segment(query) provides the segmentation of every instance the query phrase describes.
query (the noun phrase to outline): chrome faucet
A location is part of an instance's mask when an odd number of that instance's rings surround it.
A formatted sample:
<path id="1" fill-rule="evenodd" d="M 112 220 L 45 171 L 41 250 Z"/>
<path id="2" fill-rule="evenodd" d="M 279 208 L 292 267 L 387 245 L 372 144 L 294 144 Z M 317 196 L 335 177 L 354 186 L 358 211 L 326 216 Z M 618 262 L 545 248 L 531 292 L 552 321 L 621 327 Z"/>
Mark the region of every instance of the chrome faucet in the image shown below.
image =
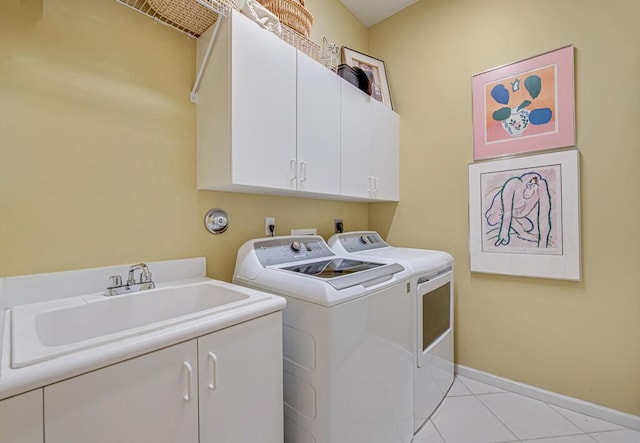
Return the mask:
<path id="1" fill-rule="evenodd" d="M 152 280 L 152 275 L 148 267 L 144 262 L 130 266 L 128 273 L 128 277 L 125 285 L 122 284 L 122 277 L 119 275 L 110 276 L 110 286 L 106 288 L 104 295 L 106 296 L 110 296 L 136 292 L 155 288 L 155 284 Z M 139 281 L 136 282 L 135 277 L 135 271 L 140 269 L 140 276 Z"/>

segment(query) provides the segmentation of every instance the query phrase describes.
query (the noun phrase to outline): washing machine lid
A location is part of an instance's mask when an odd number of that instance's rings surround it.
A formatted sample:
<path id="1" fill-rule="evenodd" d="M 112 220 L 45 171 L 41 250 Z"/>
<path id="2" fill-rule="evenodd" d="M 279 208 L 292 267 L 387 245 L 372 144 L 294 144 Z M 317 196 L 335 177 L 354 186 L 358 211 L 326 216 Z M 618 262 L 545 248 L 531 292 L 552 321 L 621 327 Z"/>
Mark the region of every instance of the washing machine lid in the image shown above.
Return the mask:
<path id="1" fill-rule="evenodd" d="M 382 280 L 390 278 L 395 274 L 406 269 L 397 263 L 389 264 L 345 258 L 331 258 L 331 259 L 309 262 L 297 263 L 291 266 L 286 266 L 278 269 L 289 272 L 296 273 L 301 276 L 312 277 L 324 280 L 327 283 L 339 290 L 359 285 L 368 286 L 376 283 Z"/>
<path id="2" fill-rule="evenodd" d="M 328 241 L 329 246 L 336 254 L 348 256 L 355 259 L 370 260 L 382 259 L 395 261 L 409 268 L 415 274 L 434 272 L 453 266 L 453 257 L 447 252 L 431 250 L 389 246 L 376 231 L 357 231 L 352 232 L 335 234 Z"/>

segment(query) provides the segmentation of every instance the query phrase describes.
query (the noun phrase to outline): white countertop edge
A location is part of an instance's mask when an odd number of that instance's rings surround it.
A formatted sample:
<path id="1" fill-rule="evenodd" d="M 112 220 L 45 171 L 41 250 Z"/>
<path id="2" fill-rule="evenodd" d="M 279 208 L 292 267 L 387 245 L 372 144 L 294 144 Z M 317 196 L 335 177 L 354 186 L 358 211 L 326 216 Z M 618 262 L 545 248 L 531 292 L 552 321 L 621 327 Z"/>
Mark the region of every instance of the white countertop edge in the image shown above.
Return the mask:
<path id="1" fill-rule="evenodd" d="M 54 383 L 160 349 L 185 341 L 259 317 L 283 310 L 286 304 L 285 298 L 272 295 L 269 298 L 247 306 L 242 309 L 224 312 L 168 327 L 164 329 L 110 343 L 18 369 L 11 369 L 10 364 L 11 359 L 9 334 L 10 310 L 3 311 L 4 324 L 0 376 L 0 400 Z"/>

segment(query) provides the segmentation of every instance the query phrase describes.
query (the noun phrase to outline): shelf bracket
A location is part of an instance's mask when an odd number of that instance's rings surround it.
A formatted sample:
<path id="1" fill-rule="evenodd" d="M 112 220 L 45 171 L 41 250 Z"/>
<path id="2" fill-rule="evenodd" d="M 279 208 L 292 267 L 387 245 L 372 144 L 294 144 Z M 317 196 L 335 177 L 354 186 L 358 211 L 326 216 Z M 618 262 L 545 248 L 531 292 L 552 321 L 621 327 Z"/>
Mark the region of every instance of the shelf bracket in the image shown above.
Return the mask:
<path id="1" fill-rule="evenodd" d="M 220 15 L 214 24 L 210 40 L 200 67 L 197 74 L 190 96 L 193 103 L 197 103 L 197 93 L 199 89 L 202 79 L 210 58 L 218 33 L 221 22 L 225 19 L 226 16 Z"/>

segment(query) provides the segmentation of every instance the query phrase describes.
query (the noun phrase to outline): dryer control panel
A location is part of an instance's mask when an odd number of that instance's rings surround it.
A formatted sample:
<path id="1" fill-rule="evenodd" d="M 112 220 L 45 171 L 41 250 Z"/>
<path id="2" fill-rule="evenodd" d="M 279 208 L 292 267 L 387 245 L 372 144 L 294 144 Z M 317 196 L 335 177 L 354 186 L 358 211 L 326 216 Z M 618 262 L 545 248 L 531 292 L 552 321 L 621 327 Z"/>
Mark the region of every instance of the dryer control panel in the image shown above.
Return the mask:
<path id="1" fill-rule="evenodd" d="M 344 249 L 349 253 L 364 251 L 381 248 L 390 246 L 384 242 L 384 241 L 377 232 L 370 231 L 372 232 L 356 232 L 341 234 L 339 234 L 339 240 Z"/>
<path id="2" fill-rule="evenodd" d="M 285 263 L 293 263 L 306 260 L 334 256 L 333 252 L 329 248 L 324 240 L 318 236 L 289 236 L 258 241 L 254 244 L 254 248 L 259 261 L 263 266 L 279 265 Z"/>

